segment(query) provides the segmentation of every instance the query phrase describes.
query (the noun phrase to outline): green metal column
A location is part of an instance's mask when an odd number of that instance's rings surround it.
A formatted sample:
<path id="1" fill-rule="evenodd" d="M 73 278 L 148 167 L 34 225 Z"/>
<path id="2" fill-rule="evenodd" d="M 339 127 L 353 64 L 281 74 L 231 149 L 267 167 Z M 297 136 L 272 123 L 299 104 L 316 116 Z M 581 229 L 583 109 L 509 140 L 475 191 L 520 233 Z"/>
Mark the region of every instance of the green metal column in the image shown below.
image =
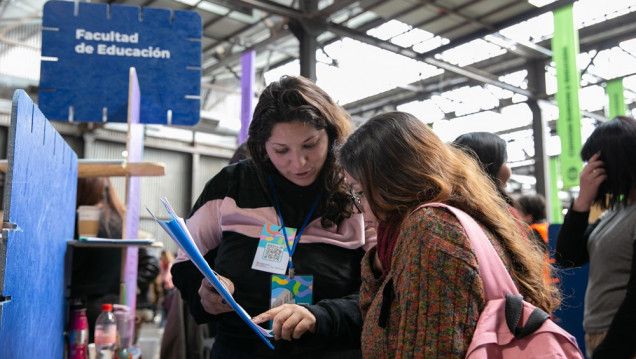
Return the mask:
<path id="1" fill-rule="evenodd" d="M 578 33 L 574 27 L 573 16 L 573 5 L 569 5 L 554 11 L 554 35 L 552 42 L 553 59 L 556 65 L 557 75 L 557 89 L 556 98 L 559 110 L 559 117 L 557 121 L 557 133 L 560 137 L 562 150 L 560 160 L 563 188 L 568 189 L 578 185 L 580 172 L 582 168 L 582 162 L 579 156 L 581 145 L 581 114 L 578 94 L 580 86 L 580 77 L 576 62 L 576 56 L 579 51 Z"/>
<path id="2" fill-rule="evenodd" d="M 626 107 L 624 97 L 624 88 L 622 78 L 620 79 L 615 79 L 608 82 L 605 89 L 607 94 L 609 98 L 609 120 L 617 116 L 624 116 L 626 113 Z"/>

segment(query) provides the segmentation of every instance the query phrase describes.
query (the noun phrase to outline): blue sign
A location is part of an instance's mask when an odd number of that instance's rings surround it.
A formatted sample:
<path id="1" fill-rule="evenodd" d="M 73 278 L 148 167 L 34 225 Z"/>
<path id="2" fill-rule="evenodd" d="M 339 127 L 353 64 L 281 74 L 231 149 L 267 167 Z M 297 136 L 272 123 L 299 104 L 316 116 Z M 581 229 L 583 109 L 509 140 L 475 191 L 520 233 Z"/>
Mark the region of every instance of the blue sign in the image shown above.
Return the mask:
<path id="1" fill-rule="evenodd" d="M 201 46 L 202 28 L 200 15 L 193 11 L 176 10 L 95 3 L 60 1 L 49 1 L 44 6 L 42 36 L 42 57 L 38 106 L 49 120 L 88 122 L 127 122 L 129 68 L 134 67 L 137 73 L 141 95 L 140 123 L 184 125 L 195 125 L 200 120 L 201 60 Z"/>

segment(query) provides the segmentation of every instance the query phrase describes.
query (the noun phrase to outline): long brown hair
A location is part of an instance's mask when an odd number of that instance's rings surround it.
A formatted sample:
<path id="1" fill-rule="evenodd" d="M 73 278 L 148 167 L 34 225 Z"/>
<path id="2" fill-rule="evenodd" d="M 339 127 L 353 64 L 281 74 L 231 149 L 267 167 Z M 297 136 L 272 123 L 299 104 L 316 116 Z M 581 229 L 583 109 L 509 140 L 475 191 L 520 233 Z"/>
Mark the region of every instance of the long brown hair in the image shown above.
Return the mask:
<path id="1" fill-rule="evenodd" d="M 350 216 L 352 212 L 351 203 L 342 171 L 336 160 L 335 150 L 352 130 L 351 119 L 347 112 L 334 102 L 329 95 L 309 79 L 303 77 L 283 76 L 280 80 L 270 83 L 262 93 L 255 108 L 249 130 L 247 145 L 250 153 L 257 167 L 262 174 L 270 174 L 277 173 L 276 168 L 266 154 L 265 144 L 271 135 L 272 129 L 276 124 L 298 121 L 308 124 L 319 130 L 324 129 L 328 136 L 328 153 L 319 178 L 322 178 L 322 187 L 326 195 L 322 197 L 318 209 L 323 212 L 321 223 L 324 227 L 339 223 L 346 217 Z"/>
<path id="2" fill-rule="evenodd" d="M 340 160 L 345 170 L 360 182 L 363 191 L 376 218 L 382 222 L 400 223 L 415 209 L 423 203 L 442 202 L 463 210 L 494 233 L 511 259 L 512 273 L 520 286 L 520 291 L 532 303 L 548 312 L 552 312 L 561 301 L 556 287 L 548 287 L 542 274 L 546 264 L 542 252 L 523 236 L 520 225 L 511 215 L 507 204 L 478 163 L 461 150 L 442 142 L 427 125 L 412 115 L 402 112 L 389 112 L 373 117 L 353 133 L 339 151 Z"/>

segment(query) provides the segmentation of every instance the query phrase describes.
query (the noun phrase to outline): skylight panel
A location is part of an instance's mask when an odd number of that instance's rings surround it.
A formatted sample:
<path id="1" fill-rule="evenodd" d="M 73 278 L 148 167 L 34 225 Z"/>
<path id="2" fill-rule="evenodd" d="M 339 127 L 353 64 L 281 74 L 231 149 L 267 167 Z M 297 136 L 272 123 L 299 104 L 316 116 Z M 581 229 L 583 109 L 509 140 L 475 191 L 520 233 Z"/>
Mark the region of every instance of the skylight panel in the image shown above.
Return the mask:
<path id="1" fill-rule="evenodd" d="M 197 4 L 200 0 L 174 0 L 177 2 L 188 5 L 189 6 L 193 6 Z"/>
<path id="2" fill-rule="evenodd" d="M 579 98 L 580 108 L 583 110 L 590 111 L 590 112 L 602 110 L 609 106 L 608 99 L 603 88 L 600 86 L 589 86 L 580 89 L 579 94 Z"/>
<path id="3" fill-rule="evenodd" d="M 487 42 L 482 39 L 477 39 L 465 44 L 461 45 L 449 50 L 445 51 L 441 54 L 441 58 L 446 61 L 459 66 L 464 66 L 496 56 L 506 53 L 506 50 L 492 43 Z"/>
<path id="4" fill-rule="evenodd" d="M 439 95 L 434 95 L 431 97 L 431 101 L 433 101 L 438 108 L 445 113 L 449 113 L 454 112 L 454 105 L 453 101 L 438 94 Z"/>
<path id="5" fill-rule="evenodd" d="M 259 10 L 257 9 L 253 9 L 252 11 L 252 15 L 248 15 L 238 11 L 234 11 L 230 12 L 227 16 L 233 19 L 249 24 L 253 24 L 259 21 L 261 15 Z"/>
<path id="6" fill-rule="evenodd" d="M 202 1 L 196 6 L 200 9 L 219 15 L 223 16 L 230 12 L 231 11 L 227 8 L 210 2 L 204 1 Z M 195 5 L 198 1 L 191 1 L 195 4 L 189 4 L 191 5 Z M 192 0 L 183 0 L 186 1 L 190 1 Z M 176 1 L 180 1 L 182 0 L 178 0 Z"/>
<path id="7" fill-rule="evenodd" d="M 0 74 L 4 74 L 30 80 L 38 81 L 40 76 L 40 50 L 23 46 L 12 46 L 10 47 L 0 43 Z"/>
<path id="8" fill-rule="evenodd" d="M 611 79 L 625 76 L 631 74 L 636 73 L 636 58 L 618 47 L 614 47 L 610 49 L 601 51 L 595 58 L 593 63 L 587 70 L 605 79 Z"/>
<path id="9" fill-rule="evenodd" d="M 495 132 L 499 132 L 508 128 L 508 118 L 495 111 L 483 111 L 485 112 L 476 113 L 446 121 L 438 121 L 434 123 L 433 130 L 443 141 L 450 142 L 457 138 L 460 135 L 465 133 L 478 131 Z"/>
<path id="10" fill-rule="evenodd" d="M 338 66 L 327 65 L 321 61 L 317 65 L 317 78 L 323 88 L 335 99 L 341 104 L 346 104 L 354 101 L 399 87 L 406 86 L 418 80 L 439 74 L 442 70 L 430 65 L 348 38 L 325 46 L 325 52 L 330 56 L 326 58 L 320 49 L 317 53 L 317 57 L 326 60 L 331 58 L 337 60 Z M 369 80 L 371 75 L 373 81 Z M 391 64 L 389 68 L 387 64 Z"/>
<path id="11" fill-rule="evenodd" d="M 553 36 L 554 30 L 554 22 L 552 13 L 546 13 L 523 22 L 508 27 L 499 31 L 500 34 L 510 39 L 518 41 L 531 41 L 535 43 Z"/>
<path id="12" fill-rule="evenodd" d="M 574 3 L 574 9 L 573 13 L 575 24 L 580 24 L 580 26 L 588 26 L 597 23 L 631 12 L 635 10 L 633 0 L 620 0 L 604 1 L 602 7 L 599 6 L 599 0 L 580 0 Z"/>
<path id="13" fill-rule="evenodd" d="M 555 2 L 557 0 L 528 0 L 529 3 L 537 7 L 542 7 L 551 3 Z"/>
<path id="14" fill-rule="evenodd" d="M 499 99 L 507 99 L 512 97 L 513 93 L 512 91 L 496 86 L 488 84 L 485 84 L 484 87 L 491 93 Z"/>
<path id="15" fill-rule="evenodd" d="M 499 106 L 499 99 L 490 92 L 479 86 L 474 86 L 472 87 L 462 87 L 456 90 L 442 94 L 442 96 L 446 96 L 451 99 L 452 99 L 456 106 L 455 113 L 458 117 L 466 114 L 475 113 L 484 110 L 492 109 Z"/>
<path id="16" fill-rule="evenodd" d="M 411 47 L 416 44 L 432 39 L 435 35 L 427 31 L 417 28 L 416 28 L 404 33 L 399 35 L 391 39 L 391 42 L 397 45 L 407 48 Z"/>
<path id="17" fill-rule="evenodd" d="M 411 29 L 410 25 L 394 20 L 390 20 L 375 28 L 369 30 L 367 33 L 369 35 L 385 41 L 390 39 L 396 36 L 407 32 Z"/>
<path id="18" fill-rule="evenodd" d="M 624 41 L 619 43 L 619 47 L 625 51 L 626 51 L 632 55 L 632 56 L 636 57 L 636 39 L 629 39 L 631 40 Z"/>
<path id="19" fill-rule="evenodd" d="M 527 104 L 528 103 L 519 103 L 508 106 L 506 106 L 500 109 L 500 113 L 505 117 L 507 124 L 503 127 L 507 130 L 531 125 L 533 116 L 532 112 Z M 531 129 L 527 130 L 532 133 Z"/>
<path id="20" fill-rule="evenodd" d="M 553 95 L 556 93 L 557 89 L 556 69 L 552 66 L 547 66 L 546 69 L 545 77 L 546 89 L 546 94 L 549 95 Z"/>
<path id="21" fill-rule="evenodd" d="M 440 120 L 444 119 L 445 114 L 435 103 L 435 102 L 429 99 L 424 101 L 416 101 L 397 106 L 397 110 L 400 111 L 407 112 L 412 114 L 422 121 L 426 123 L 433 123 Z"/>
<path id="22" fill-rule="evenodd" d="M 513 72 L 499 77 L 499 80 L 509 84 L 523 89 L 527 89 L 527 74 L 528 74 L 527 70 L 522 70 Z"/>
<path id="23" fill-rule="evenodd" d="M 629 90 L 633 92 L 636 91 L 636 75 L 632 75 L 632 76 L 625 77 L 623 80 L 623 85 L 626 90 Z"/>
<path id="24" fill-rule="evenodd" d="M 510 49 L 515 47 L 516 46 L 516 42 L 512 40 L 502 36 L 496 34 L 494 35 L 490 34 L 485 36 L 485 40 L 503 48 Z"/>
<path id="25" fill-rule="evenodd" d="M 450 41 L 446 38 L 438 36 L 434 36 L 434 37 L 414 45 L 413 50 L 419 53 L 423 53 L 427 52 L 444 45 L 448 44 Z"/>
<path id="26" fill-rule="evenodd" d="M 364 24 L 377 18 L 378 17 L 375 13 L 368 11 L 366 11 L 346 21 L 346 25 L 352 28 L 356 28 Z M 341 22 L 334 20 L 334 22 L 339 23 Z"/>
<path id="27" fill-rule="evenodd" d="M 516 93 L 515 92 L 511 98 L 511 99 L 513 103 L 522 103 L 527 101 L 528 99 L 528 97 L 527 96 Z"/>

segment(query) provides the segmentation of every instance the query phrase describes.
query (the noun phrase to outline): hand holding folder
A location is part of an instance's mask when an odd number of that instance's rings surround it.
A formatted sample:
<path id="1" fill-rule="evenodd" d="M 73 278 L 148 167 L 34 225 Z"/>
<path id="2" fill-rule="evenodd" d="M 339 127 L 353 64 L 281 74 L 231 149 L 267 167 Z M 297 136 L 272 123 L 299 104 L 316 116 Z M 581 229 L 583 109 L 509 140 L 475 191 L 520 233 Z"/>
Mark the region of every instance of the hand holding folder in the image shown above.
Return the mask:
<path id="1" fill-rule="evenodd" d="M 251 317 L 234 299 L 219 277 L 218 273 L 211 269 L 196 246 L 188 230 L 184 220 L 176 214 L 165 197 L 160 199 L 166 209 L 172 220 L 166 221 L 157 219 L 150 210 L 146 208 L 155 221 L 164 229 L 186 254 L 199 270 L 210 282 L 222 297 L 248 326 L 263 340 L 270 349 L 275 349 L 268 339 L 272 337 L 271 331 L 265 329 L 252 322 Z"/>

